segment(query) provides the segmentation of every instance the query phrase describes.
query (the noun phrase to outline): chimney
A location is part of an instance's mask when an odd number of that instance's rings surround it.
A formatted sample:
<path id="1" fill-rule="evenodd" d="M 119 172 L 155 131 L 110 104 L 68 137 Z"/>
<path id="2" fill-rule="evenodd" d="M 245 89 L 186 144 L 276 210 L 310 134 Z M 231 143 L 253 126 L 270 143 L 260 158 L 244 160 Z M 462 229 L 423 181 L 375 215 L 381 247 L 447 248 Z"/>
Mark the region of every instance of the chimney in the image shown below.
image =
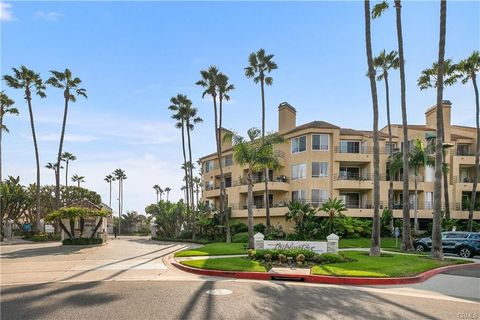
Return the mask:
<path id="1" fill-rule="evenodd" d="M 279 105 L 278 110 L 278 130 L 279 134 L 282 134 L 294 129 L 296 126 L 296 112 L 295 108 L 286 102 L 283 102 Z"/>
<path id="2" fill-rule="evenodd" d="M 449 141 L 449 137 L 448 139 L 451 123 L 451 102 L 448 100 L 443 100 L 442 104 L 443 112 L 443 118 L 445 133 L 446 141 Z M 433 106 L 429 108 L 428 108 L 426 112 L 425 111 L 426 125 L 428 128 L 435 129 L 436 127 L 436 105 Z"/>

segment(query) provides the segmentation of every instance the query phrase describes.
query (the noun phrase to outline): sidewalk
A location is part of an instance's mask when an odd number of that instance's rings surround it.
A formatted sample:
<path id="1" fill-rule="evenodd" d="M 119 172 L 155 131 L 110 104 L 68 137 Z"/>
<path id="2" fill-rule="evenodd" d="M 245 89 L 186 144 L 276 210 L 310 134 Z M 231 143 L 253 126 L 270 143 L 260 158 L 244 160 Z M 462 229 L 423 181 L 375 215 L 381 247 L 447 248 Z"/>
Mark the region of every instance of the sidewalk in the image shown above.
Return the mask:
<path id="1" fill-rule="evenodd" d="M 20 237 L 14 237 L 12 238 L 4 238 L 4 239 L 1 243 L 0 241 L 0 246 L 12 245 L 25 244 L 39 244 L 36 242 L 25 240 Z"/>

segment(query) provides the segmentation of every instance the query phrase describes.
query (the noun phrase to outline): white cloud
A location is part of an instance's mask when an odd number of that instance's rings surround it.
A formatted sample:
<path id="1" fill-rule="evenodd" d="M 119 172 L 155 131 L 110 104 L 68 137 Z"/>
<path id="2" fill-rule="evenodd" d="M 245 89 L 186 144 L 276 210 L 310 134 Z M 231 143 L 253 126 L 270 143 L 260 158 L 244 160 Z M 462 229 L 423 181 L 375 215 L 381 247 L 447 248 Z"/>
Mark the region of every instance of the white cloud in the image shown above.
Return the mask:
<path id="1" fill-rule="evenodd" d="M 3 2 L 0 2 L 0 21 L 5 22 L 9 22 L 17 20 L 17 19 L 14 15 L 12 9 L 11 11 L 12 6 L 11 4 Z"/>
<path id="2" fill-rule="evenodd" d="M 45 20 L 50 21 L 58 21 L 62 16 L 63 18 L 63 14 L 56 12 L 50 12 L 38 11 L 34 14 L 36 18 Z"/>

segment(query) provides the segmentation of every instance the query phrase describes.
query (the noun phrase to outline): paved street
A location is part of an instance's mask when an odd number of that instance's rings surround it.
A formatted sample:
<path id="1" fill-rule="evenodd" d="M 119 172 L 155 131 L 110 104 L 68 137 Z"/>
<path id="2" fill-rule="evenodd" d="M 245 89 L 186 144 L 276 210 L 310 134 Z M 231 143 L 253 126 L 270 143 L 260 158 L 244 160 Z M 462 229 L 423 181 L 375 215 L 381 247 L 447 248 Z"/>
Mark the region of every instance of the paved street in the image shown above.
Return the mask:
<path id="1" fill-rule="evenodd" d="M 478 315 L 480 311 L 480 267 L 474 267 L 437 276 L 423 283 L 415 285 L 388 287 L 366 287 L 319 285 L 289 282 L 267 282 L 205 277 L 182 272 L 170 266 L 166 261 L 167 255 L 188 245 L 161 243 L 137 237 L 110 240 L 107 245 L 87 248 L 60 246 L 56 244 L 38 244 L 2 246 L 1 251 L 1 319 L 240 319 L 328 319 L 332 318 L 377 319 L 461 319 L 463 315 Z M 232 292 L 226 295 L 210 295 L 206 292 L 213 289 L 226 289 Z"/>

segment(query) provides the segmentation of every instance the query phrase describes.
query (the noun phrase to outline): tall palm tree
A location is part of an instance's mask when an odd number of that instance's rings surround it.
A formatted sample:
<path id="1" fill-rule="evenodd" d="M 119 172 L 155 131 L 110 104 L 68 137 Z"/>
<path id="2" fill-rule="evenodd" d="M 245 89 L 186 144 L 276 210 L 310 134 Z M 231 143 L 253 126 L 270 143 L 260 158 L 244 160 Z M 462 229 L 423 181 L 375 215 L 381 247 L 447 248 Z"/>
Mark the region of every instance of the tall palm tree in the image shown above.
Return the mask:
<path id="1" fill-rule="evenodd" d="M 409 165 L 414 171 L 415 176 L 414 185 L 415 192 L 414 213 L 414 234 L 417 235 L 419 231 L 418 214 L 418 190 L 417 177 L 419 173 L 419 169 L 423 167 L 430 166 L 434 165 L 433 160 L 429 155 L 426 149 L 424 144 L 421 140 L 417 138 L 414 142 L 409 154 Z"/>
<path id="2" fill-rule="evenodd" d="M 390 98 L 388 77 L 390 69 L 398 69 L 399 65 L 398 51 L 391 51 L 387 54 L 385 50 L 382 50 L 378 56 L 374 58 L 373 62 L 374 66 L 378 71 L 379 75 L 377 77 L 378 81 L 384 80 L 385 86 L 386 105 L 387 123 L 388 130 L 389 148 L 389 155 L 391 159 L 393 156 L 393 151 L 392 133 L 390 115 Z M 388 208 L 392 213 L 393 209 L 393 177 L 390 173 L 389 185 L 388 202 Z M 391 228 L 393 228 L 393 216 L 392 214 L 391 224 Z M 391 172 L 391 163 L 389 163 L 389 172 Z"/>
<path id="3" fill-rule="evenodd" d="M 24 96 L 28 106 L 29 112 L 30 122 L 34 146 L 36 162 L 36 227 L 37 231 L 41 231 L 41 214 L 40 191 L 40 161 L 37 141 L 35 129 L 32 102 L 32 92 L 42 98 L 46 97 L 45 91 L 45 86 L 39 74 L 23 65 L 19 69 L 15 68 L 12 68 L 13 76 L 9 75 L 2 76 L 9 87 L 16 89 L 20 89 L 24 91 Z"/>
<path id="4" fill-rule="evenodd" d="M 206 70 L 200 70 L 201 79 L 195 83 L 205 89 L 202 95 L 202 99 L 207 95 L 211 96 L 213 101 L 214 115 L 214 123 L 215 137 L 217 149 L 217 158 L 220 174 L 220 216 L 225 219 L 226 241 L 230 243 L 230 230 L 228 216 L 225 211 L 226 207 L 226 201 L 225 180 L 223 170 L 221 142 L 221 136 L 222 110 L 217 110 L 217 97 L 222 100 L 229 100 L 228 91 L 233 90 L 233 86 L 228 84 L 228 77 L 220 72 L 216 66 L 211 66 Z"/>
<path id="5" fill-rule="evenodd" d="M 49 164 L 48 162 L 46 166 L 45 164 L 45 168 L 53 170 L 55 174 L 55 176 L 57 175 L 58 167 L 56 163 L 53 163 L 49 162 Z M 60 169 L 63 169 L 63 167 L 60 167 Z"/>
<path id="6" fill-rule="evenodd" d="M 418 79 L 417 84 L 422 91 L 429 88 L 436 88 L 437 86 L 438 62 L 433 63 L 431 68 L 426 69 L 422 71 L 421 75 Z M 446 59 L 444 62 L 444 70 L 443 72 L 444 78 L 443 82 L 444 86 L 450 86 L 455 84 L 460 75 L 457 71 L 457 66 L 453 63 L 451 59 Z M 448 178 L 448 174 L 445 172 L 443 172 L 443 191 L 445 206 L 445 217 L 450 220 L 450 209 L 449 198 L 448 185 L 449 187 Z M 443 148 L 442 152 L 444 165 L 443 163 L 442 167 L 445 168 L 446 163 L 446 148 Z M 443 136 L 442 139 L 445 144 L 445 136 Z M 443 129 L 443 134 L 445 133 Z M 443 123 L 443 117 L 442 120 Z"/>
<path id="7" fill-rule="evenodd" d="M 199 196 L 199 194 L 201 186 L 201 178 L 199 177 L 194 177 L 193 180 L 193 182 L 195 186 L 196 200 L 196 204 L 198 208 L 198 206 L 200 201 Z M 226 225 L 229 226 L 228 221 L 228 217 L 227 218 Z M 228 215 L 228 214 L 226 215 L 227 217 Z"/>
<path id="8" fill-rule="evenodd" d="M 408 142 L 408 123 L 407 118 L 406 95 L 405 65 L 403 45 L 403 37 L 401 13 L 401 0 L 395 0 L 394 3 L 396 14 L 396 27 L 398 48 L 399 60 L 400 82 L 401 104 L 403 140 L 403 148 L 402 153 L 403 159 L 403 163 L 408 163 L 408 151 L 409 147 Z M 409 170 L 408 166 L 405 166 L 402 177 L 403 185 L 402 223 L 402 250 L 407 251 L 413 251 L 413 246 L 411 236 L 410 214 L 409 199 Z M 382 1 L 374 6 L 372 13 L 374 19 L 381 16 L 381 15 L 389 6 L 388 1 Z"/>
<path id="9" fill-rule="evenodd" d="M 4 181 L 3 180 L 2 173 L 2 136 L 4 131 L 8 133 L 9 132 L 8 128 L 4 125 L 4 117 L 6 114 L 17 115 L 19 114 L 18 109 L 14 107 L 13 108 L 14 102 L 14 101 L 7 96 L 4 92 L 5 91 L 1 91 L 0 94 L 0 182 Z"/>
<path id="10" fill-rule="evenodd" d="M 127 179 L 127 177 L 125 171 L 121 169 L 115 169 L 113 173 L 114 178 L 118 181 L 119 185 L 118 199 L 119 203 L 119 226 L 118 233 L 120 236 L 121 224 L 121 217 L 123 210 L 123 181 Z"/>
<path id="11" fill-rule="evenodd" d="M 192 106 L 192 102 L 188 99 L 186 99 L 185 110 L 184 117 L 185 115 L 185 125 L 187 133 L 187 140 L 189 159 L 188 163 L 189 165 L 189 184 L 191 196 L 190 195 L 192 207 L 193 208 L 195 207 L 194 198 L 194 194 L 193 173 L 194 165 L 192 161 L 192 157 L 191 138 L 190 132 L 194 130 L 195 125 L 204 121 L 198 114 L 198 109 Z"/>
<path id="12" fill-rule="evenodd" d="M 440 5 L 440 32 L 439 41 L 438 62 L 437 85 L 436 126 L 436 142 L 435 165 L 434 198 L 433 226 L 432 231 L 432 254 L 434 258 L 443 260 L 443 254 L 441 228 L 442 215 L 441 208 L 442 175 L 443 159 L 443 152 L 442 152 L 444 132 L 443 123 L 443 109 L 442 104 L 443 98 L 444 76 L 445 37 L 446 33 L 446 0 L 441 0 Z"/>
<path id="13" fill-rule="evenodd" d="M 160 201 L 162 201 L 162 196 L 164 192 L 164 191 L 160 186 L 159 191 Z"/>
<path id="14" fill-rule="evenodd" d="M 68 111 L 69 102 L 75 102 L 78 95 L 87 99 L 86 90 L 78 87 L 82 81 L 78 77 L 74 77 L 69 69 L 67 67 L 64 72 L 52 70 L 50 72 L 52 75 L 45 83 L 59 89 L 63 90 L 64 100 L 64 112 L 57 159 L 57 167 L 59 167 L 62 160 L 62 154 Z M 56 185 L 55 192 L 56 204 L 56 208 L 60 208 L 60 174 L 57 170 L 55 179 Z"/>
<path id="15" fill-rule="evenodd" d="M 116 180 L 116 179 L 112 174 L 108 174 L 104 179 L 109 185 L 109 207 L 112 208 L 112 182 Z"/>
<path id="16" fill-rule="evenodd" d="M 159 197 L 160 189 L 161 189 L 159 185 L 157 185 L 157 184 L 153 186 L 154 191 L 155 189 L 156 195 L 156 203 L 160 202 L 159 201 Z"/>
<path id="17" fill-rule="evenodd" d="M 76 156 L 71 153 L 67 152 L 63 152 L 62 155 L 61 160 L 65 162 L 66 163 L 65 168 L 65 186 L 68 187 L 68 174 L 69 164 L 72 160 L 73 161 L 77 160 Z"/>
<path id="18" fill-rule="evenodd" d="M 166 200 L 168 203 L 169 199 L 169 194 L 171 190 L 171 189 L 170 187 L 166 187 L 165 189 L 166 195 Z"/>
<path id="19" fill-rule="evenodd" d="M 373 212 L 372 235 L 372 241 L 370 249 L 370 256 L 379 256 L 381 252 L 380 249 L 380 219 L 379 208 L 380 186 L 379 161 L 379 145 L 378 122 L 378 107 L 377 90 L 375 76 L 375 70 L 373 62 L 371 39 L 370 20 L 370 4 L 369 0 L 365 0 L 364 4 L 365 24 L 366 49 L 368 68 L 368 72 L 370 83 L 372 101 L 373 111 L 373 143 L 374 171 L 373 202 L 374 212 Z"/>
<path id="20" fill-rule="evenodd" d="M 85 178 L 84 176 L 80 176 L 76 174 L 74 174 L 71 179 L 72 179 L 73 182 L 77 182 L 77 186 L 80 187 L 80 184 L 84 182 L 85 182 Z"/>
<path id="21" fill-rule="evenodd" d="M 219 125 L 218 130 L 221 131 L 222 129 L 223 113 L 223 101 L 229 101 L 230 97 L 229 92 L 235 89 L 234 85 L 229 83 L 229 77 L 222 73 L 219 73 L 217 79 L 217 84 L 219 107 Z M 221 177 L 220 192 L 223 199 L 222 203 L 227 207 L 227 199 L 225 182 L 225 178 L 223 172 L 223 164 L 220 160 L 221 173 Z M 224 219 L 226 234 L 226 239 L 227 243 L 231 242 L 231 237 L 229 219 L 229 214 L 224 212 L 222 216 Z M 222 149 L 220 147 L 218 158 L 223 159 L 222 153 Z M 218 137 L 220 140 L 221 132 L 218 132 Z M 198 201 L 198 185 L 197 187 L 197 203 Z"/>
<path id="22" fill-rule="evenodd" d="M 249 64 L 245 69 L 244 67 L 246 77 L 252 78 L 256 84 L 260 82 L 261 92 L 262 114 L 262 139 L 265 135 L 265 123 L 266 119 L 264 86 L 273 84 L 273 78 L 267 75 L 272 71 L 278 68 L 277 64 L 273 60 L 274 55 L 272 54 L 266 55 L 265 50 L 261 49 L 250 54 L 248 60 Z M 268 233 L 271 227 L 270 214 L 269 193 L 268 189 L 269 169 L 267 166 L 264 172 L 265 190 L 264 199 L 266 211 L 266 232 Z"/>
<path id="23" fill-rule="evenodd" d="M 270 134 L 261 139 L 261 131 L 257 128 L 252 128 L 247 131 L 248 140 L 237 134 L 229 132 L 225 136 L 224 140 L 232 140 L 233 144 L 233 155 L 236 162 L 241 166 L 247 166 L 247 189 L 248 227 L 248 233 L 249 235 L 248 248 L 254 248 L 253 229 L 253 199 L 254 173 L 263 171 L 267 167 L 277 169 L 280 165 L 278 156 L 274 151 L 274 145 L 281 143 L 284 141 L 282 137 L 275 134 Z"/>
<path id="24" fill-rule="evenodd" d="M 190 101 L 186 95 L 178 94 L 170 99 L 171 104 L 168 109 L 175 113 L 170 117 L 176 121 L 176 128 L 180 129 L 182 133 L 182 145 L 183 157 L 184 161 L 182 167 L 186 178 L 188 177 L 187 158 L 186 152 L 185 133 L 185 128 L 186 124 L 185 121 L 186 109 L 186 105 Z M 186 198 L 187 210 L 190 211 L 190 195 L 187 178 L 185 182 L 186 184 Z"/>
<path id="25" fill-rule="evenodd" d="M 480 165 L 479 166 L 480 148 L 480 127 L 479 118 L 480 110 L 479 93 L 476 80 L 476 76 L 480 69 L 480 55 L 479 51 L 474 51 L 470 56 L 463 60 L 459 62 L 457 67 L 460 74 L 462 78 L 462 83 L 465 84 L 471 79 L 473 86 L 475 95 L 476 109 L 476 125 L 477 133 L 476 142 L 475 163 L 474 178 L 472 192 L 468 217 L 468 231 L 472 231 L 473 225 L 473 213 L 476 202 L 477 186 L 480 175 L 479 171 Z"/>

